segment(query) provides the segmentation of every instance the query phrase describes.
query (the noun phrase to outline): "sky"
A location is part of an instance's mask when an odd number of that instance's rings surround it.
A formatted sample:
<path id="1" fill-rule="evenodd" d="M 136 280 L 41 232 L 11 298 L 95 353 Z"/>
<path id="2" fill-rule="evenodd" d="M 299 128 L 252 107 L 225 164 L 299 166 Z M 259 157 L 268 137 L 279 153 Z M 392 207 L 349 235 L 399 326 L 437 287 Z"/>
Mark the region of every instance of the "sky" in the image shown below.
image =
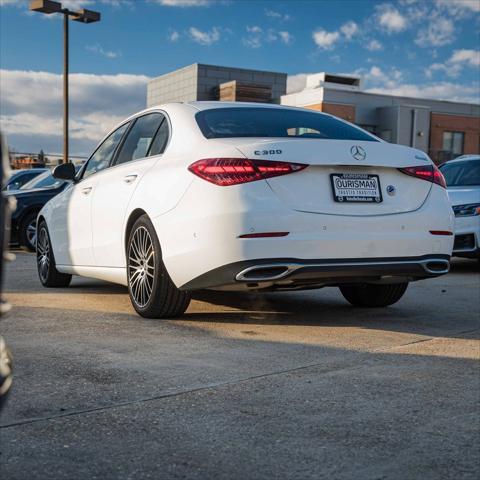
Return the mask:
<path id="1" fill-rule="evenodd" d="M 407 0 L 385 1 L 361 0 L 257 1 L 249 0 L 63 0 L 62 5 L 72 9 L 86 8 L 101 11 L 101 22 L 92 24 L 70 23 L 70 142 L 71 154 L 88 155 L 107 131 L 124 118 L 146 107 L 146 85 L 149 79 L 193 63 L 203 63 L 283 72 L 289 74 L 288 91 L 295 91 L 303 88 L 306 74 L 320 72 L 354 74 L 363 77 L 365 91 L 480 103 L 480 0 Z M 28 0 L 0 0 L 0 127 L 15 151 L 60 153 L 62 146 L 62 30 L 61 15 L 45 15 L 28 11 Z"/>

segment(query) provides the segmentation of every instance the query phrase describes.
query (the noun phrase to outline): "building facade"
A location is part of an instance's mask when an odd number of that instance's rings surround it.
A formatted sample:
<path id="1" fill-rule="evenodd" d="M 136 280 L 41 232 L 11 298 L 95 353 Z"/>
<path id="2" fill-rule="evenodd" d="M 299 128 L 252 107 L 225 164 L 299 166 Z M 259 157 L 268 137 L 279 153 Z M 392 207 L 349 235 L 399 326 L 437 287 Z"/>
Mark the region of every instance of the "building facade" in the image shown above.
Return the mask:
<path id="1" fill-rule="evenodd" d="M 165 103 L 210 100 L 268 102 L 312 109 L 332 114 L 362 127 L 387 141 L 414 147 L 424 151 L 436 162 L 440 163 L 460 155 L 480 152 L 480 104 L 474 104 L 378 94 L 362 91 L 362 78 L 351 76 L 322 73 L 307 75 L 305 87 L 301 91 L 286 94 L 287 74 L 281 73 L 199 64 L 194 64 L 152 79 L 147 86 L 147 107 Z"/>
<path id="2" fill-rule="evenodd" d="M 286 93 L 287 74 L 282 73 L 207 65 L 203 64 L 194 64 L 166 74 L 149 81 L 147 88 L 147 106 L 151 106 L 171 102 L 183 102 L 203 100 L 258 101 L 267 102 L 280 102 L 280 97 Z"/>
<path id="3" fill-rule="evenodd" d="M 281 103 L 287 105 L 313 109 L 332 114 L 362 127 L 387 141 L 414 147 L 424 151 L 436 162 L 440 163 L 460 155 L 480 152 L 480 105 L 476 104 L 415 98 L 371 93 L 362 91 L 360 78 L 322 73 L 307 76 L 305 88 L 298 92 L 282 96 Z"/>

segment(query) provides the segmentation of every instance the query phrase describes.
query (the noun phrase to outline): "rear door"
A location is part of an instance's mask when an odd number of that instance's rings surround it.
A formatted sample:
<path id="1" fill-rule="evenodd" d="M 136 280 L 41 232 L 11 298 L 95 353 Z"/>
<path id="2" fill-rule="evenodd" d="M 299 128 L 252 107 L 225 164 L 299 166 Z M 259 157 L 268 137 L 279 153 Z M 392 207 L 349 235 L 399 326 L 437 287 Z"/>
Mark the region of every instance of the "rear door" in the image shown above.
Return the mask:
<path id="1" fill-rule="evenodd" d="M 127 212 L 130 200 L 141 179 L 158 159 L 158 155 L 162 154 L 168 139 L 168 122 L 163 114 L 155 112 L 137 118 L 131 127 L 117 153 L 113 166 L 103 173 L 98 175 L 97 184 L 92 202 L 92 215 L 93 249 L 96 266 L 111 267 L 125 267 L 125 247 L 122 241 Z"/>

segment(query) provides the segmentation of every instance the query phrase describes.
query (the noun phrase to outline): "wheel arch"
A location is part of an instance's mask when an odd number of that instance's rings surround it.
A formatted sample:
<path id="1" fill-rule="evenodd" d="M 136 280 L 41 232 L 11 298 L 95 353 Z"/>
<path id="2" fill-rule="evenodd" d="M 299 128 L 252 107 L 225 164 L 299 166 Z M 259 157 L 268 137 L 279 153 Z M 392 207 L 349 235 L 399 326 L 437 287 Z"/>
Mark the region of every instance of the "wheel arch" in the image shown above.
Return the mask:
<path id="1" fill-rule="evenodd" d="M 127 251 L 128 237 L 129 239 L 130 233 L 134 224 L 138 219 L 139 218 L 144 215 L 148 215 L 144 210 L 140 208 L 135 208 L 130 214 L 125 227 L 124 244 L 125 251 Z"/>

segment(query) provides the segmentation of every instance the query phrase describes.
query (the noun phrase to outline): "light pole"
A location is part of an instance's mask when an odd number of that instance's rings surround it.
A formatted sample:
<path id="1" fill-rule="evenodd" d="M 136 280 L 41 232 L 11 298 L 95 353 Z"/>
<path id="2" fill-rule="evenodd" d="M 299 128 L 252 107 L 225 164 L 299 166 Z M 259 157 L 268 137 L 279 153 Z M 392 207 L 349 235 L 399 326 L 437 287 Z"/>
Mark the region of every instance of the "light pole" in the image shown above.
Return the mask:
<path id="1" fill-rule="evenodd" d="M 69 84 L 68 80 L 69 70 L 69 17 L 72 17 L 72 20 L 84 23 L 91 23 L 100 21 L 101 16 L 99 12 L 83 9 L 77 11 L 73 11 L 62 7 L 61 3 L 50 0 L 31 0 L 29 10 L 47 14 L 62 13 L 64 17 L 63 22 L 63 55 L 64 59 L 63 70 L 63 163 L 69 162 Z"/>

